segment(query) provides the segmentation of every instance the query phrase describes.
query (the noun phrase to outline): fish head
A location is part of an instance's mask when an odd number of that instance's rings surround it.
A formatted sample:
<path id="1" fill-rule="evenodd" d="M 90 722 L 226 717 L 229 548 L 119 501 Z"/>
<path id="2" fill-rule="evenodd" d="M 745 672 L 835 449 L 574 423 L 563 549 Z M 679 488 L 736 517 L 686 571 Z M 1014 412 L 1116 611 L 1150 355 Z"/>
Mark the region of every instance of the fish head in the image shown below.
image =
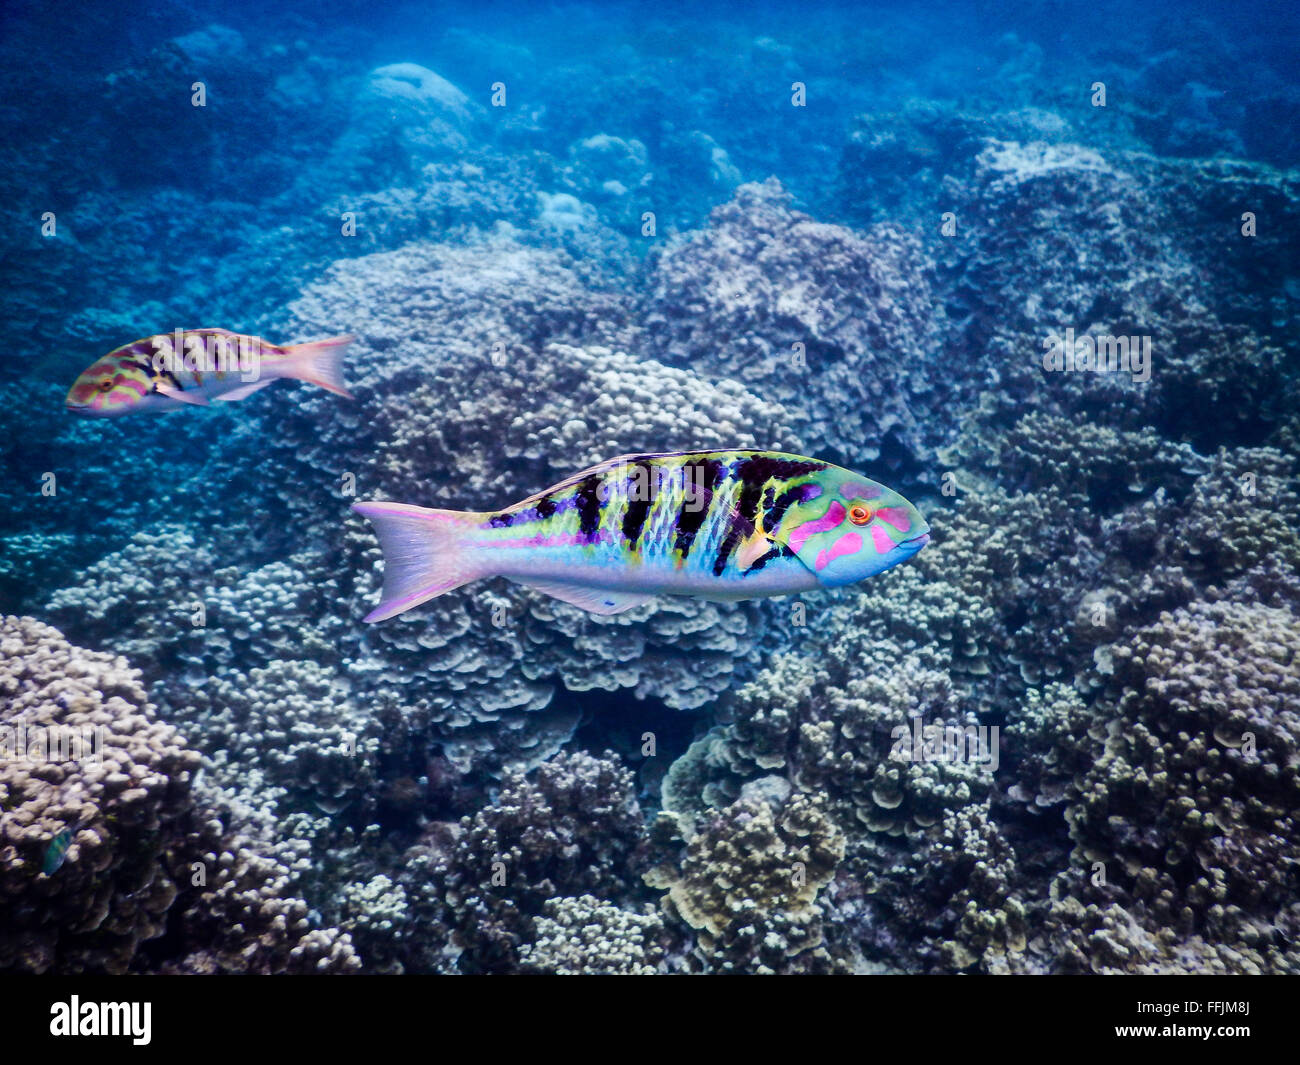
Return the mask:
<path id="1" fill-rule="evenodd" d="M 839 587 L 861 581 L 910 558 L 929 542 L 929 525 L 918 509 L 898 492 L 866 477 L 837 467 L 830 467 L 805 479 L 800 496 L 783 517 L 778 537 L 813 573 L 824 587 Z"/>
<path id="2" fill-rule="evenodd" d="M 86 417 L 110 417 L 125 414 L 139 408 L 152 391 L 153 382 L 148 369 L 132 358 L 118 355 L 108 355 L 99 359 L 78 376 L 68 393 L 65 403 L 67 412 Z"/>

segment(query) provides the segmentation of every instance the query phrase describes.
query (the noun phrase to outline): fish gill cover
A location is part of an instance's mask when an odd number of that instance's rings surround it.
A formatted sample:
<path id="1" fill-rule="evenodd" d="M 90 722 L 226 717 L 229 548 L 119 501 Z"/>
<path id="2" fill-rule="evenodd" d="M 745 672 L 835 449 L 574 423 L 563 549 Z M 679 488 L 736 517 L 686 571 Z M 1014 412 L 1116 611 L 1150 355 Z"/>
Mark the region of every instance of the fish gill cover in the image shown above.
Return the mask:
<path id="1" fill-rule="evenodd" d="M 1300 971 L 1300 281 L 1300 102 L 1295 15 L 1279 6 L 1025 5 L 1006 13 L 962 2 L 909 10 L 651 5 L 497 9 L 163 2 L 128 15 L 116 4 L 6 4 L 0 50 L 3 317 L 10 334 L 0 409 L 0 970 L 25 972 L 716 973 L 1292 973 Z M 385 575 L 379 541 L 352 504 L 383 500 L 494 515 L 615 456 L 746 449 L 808 457 L 874 478 L 924 513 L 930 546 L 862 584 L 738 602 L 666 595 L 600 615 L 497 576 L 369 626 Z M 105 419 L 69 417 L 68 387 L 109 351 L 198 327 L 293 344 L 351 334 L 336 393 L 289 380 L 224 403 L 168 398 L 175 412 Z M 722 565 L 753 566 L 781 486 L 765 479 L 715 521 Z M 684 543 L 648 509 L 588 528 L 658 528 L 666 551 Z M 113 363 L 107 391 L 155 373 Z"/>

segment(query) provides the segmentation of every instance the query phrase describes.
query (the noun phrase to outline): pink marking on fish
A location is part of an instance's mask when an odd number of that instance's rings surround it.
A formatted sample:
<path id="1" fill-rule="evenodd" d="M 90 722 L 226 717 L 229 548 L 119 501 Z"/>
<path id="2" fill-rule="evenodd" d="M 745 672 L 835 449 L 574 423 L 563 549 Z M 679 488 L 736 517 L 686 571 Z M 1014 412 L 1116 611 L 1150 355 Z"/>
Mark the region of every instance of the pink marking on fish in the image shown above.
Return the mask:
<path id="1" fill-rule="evenodd" d="M 530 537 L 521 537 L 508 540 L 488 541 L 486 545 L 495 548 L 538 547 L 571 546 L 585 546 L 588 542 L 587 536 L 580 534 L 563 534 L 548 536 L 541 534 Z"/>
<path id="2" fill-rule="evenodd" d="M 819 571 L 825 568 L 831 561 L 840 556 L 854 553 L 861 549 L 863 542 L 861 536 L 855 532 L 850 532 L 843 535 L 827 550 L 820 551 L 814 567 Z"/>
<path id="3" fill-rule="evenodd" d="M 843 521 L 846 515 L 846 509 L 838 502 L 833 500 L 826 514 L 822 517 L 813 521 L 806 522 L 793 530 L 789 536 L 788 545 L 793 552 L 798 553 L 809 538 L 818 533 L 838 527 Z"/>
<path id="4" fill-rule="evenodd" d="M 906 509 L 898 507 L 887 507 L 877 510 L 877 516 L 900 531 L 905 532 L 911 528 L 911 520 Z"/>
<path id="5" fill-rule="evenodd" d="M 871 528 L 874 544 L 877 552 L 883 555 L 894 549 L 896 545 L 883 528 L 874 524 Z"/>
<path id="6" fill-rule="evenodd" d="M 365 503 L 363 504 L 354 504 L 353 510 L 362 507 L 366 509 L 356 511 L 364 516 L 370 513 L 387 513 L 419 517 L 432 521 L 442 521 L 449 520 L 445 515 L 425 510 L 415 505 L 395 503 Z"/>
<path id="7" fill-rule="evenodd" d="M 840 488 L 840 494 L 847 499 L 861 498 L 866 499 L 875 499 L 881 494 L 881 489 L 877 486 L 867 484 L 863 482 L 847 482 Z"/>

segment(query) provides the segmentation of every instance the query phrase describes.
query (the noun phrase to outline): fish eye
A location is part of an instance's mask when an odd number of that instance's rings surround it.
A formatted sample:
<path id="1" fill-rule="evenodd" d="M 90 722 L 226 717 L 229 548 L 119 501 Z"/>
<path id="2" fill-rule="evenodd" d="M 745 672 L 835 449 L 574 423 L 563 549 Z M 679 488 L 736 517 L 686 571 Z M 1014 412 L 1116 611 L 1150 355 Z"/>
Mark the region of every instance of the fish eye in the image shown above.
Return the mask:
<path id="1" fill-rule="evenodd" d="M 107 392 L 112 390 L 113 384 L 112 380 L 106 379 L 99 386 L 99 392 Z"/>
<path id="2" fill-rule="evenodd" d="M 856 504 L 849 509 L 848 515 L 851 522 L 856 525 L 864 525 L 871 521 L 873 515 L 871 511 L 867 506 L 860 504 Z"/>

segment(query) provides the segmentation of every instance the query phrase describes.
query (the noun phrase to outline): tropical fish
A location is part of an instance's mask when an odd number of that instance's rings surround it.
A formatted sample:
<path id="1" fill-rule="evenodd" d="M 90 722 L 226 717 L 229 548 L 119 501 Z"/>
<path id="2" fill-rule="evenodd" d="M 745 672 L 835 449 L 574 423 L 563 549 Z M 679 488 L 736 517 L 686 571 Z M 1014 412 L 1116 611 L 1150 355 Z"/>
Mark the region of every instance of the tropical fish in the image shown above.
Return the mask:
<path id="1" fill-rule="evenodd" d="M 597 614 L 617 614 L 665 593 L 728 601 L 788 594 L 853 584 L 909 558 L 929 542 L 929 526 L 916 508 L 898 493 L 864 476 L 815 459 L 767 451 L 733 450 L 626 455 L 598 465 L 498 512 L 457 512 L 391 502 L 358 502 L 352 508 L 373 522 L 385 557 L 382 603 L 364 620 L 382 621 L 475 580 L 501 575 Z"/>
<path id="2" fill-rule="evenodd" d="M 69 848 L 77 830 L 77 826 L 73 825 L 65 828 L 57 834 L 53 838 L 47 846 L 44 856 L 42 869 L 46 876 L 52 876 L 64 863 Z"/>
<path id="3" fill-rule="evenodd" d="M 352 399 L 344 383 L 341 370 L 343 350 L 353 337 L 341 336 L 304 344 L 279 346 L 222 329 L 197 329 L 145 337 L 102 356 L 78 377 L 65 399 L 68 412 L 87 417 L 109 417 L 144 411 L 169 411 L 216 401 L 230 402 L 242 399 L 283 377 L 305 381 Z"/>

